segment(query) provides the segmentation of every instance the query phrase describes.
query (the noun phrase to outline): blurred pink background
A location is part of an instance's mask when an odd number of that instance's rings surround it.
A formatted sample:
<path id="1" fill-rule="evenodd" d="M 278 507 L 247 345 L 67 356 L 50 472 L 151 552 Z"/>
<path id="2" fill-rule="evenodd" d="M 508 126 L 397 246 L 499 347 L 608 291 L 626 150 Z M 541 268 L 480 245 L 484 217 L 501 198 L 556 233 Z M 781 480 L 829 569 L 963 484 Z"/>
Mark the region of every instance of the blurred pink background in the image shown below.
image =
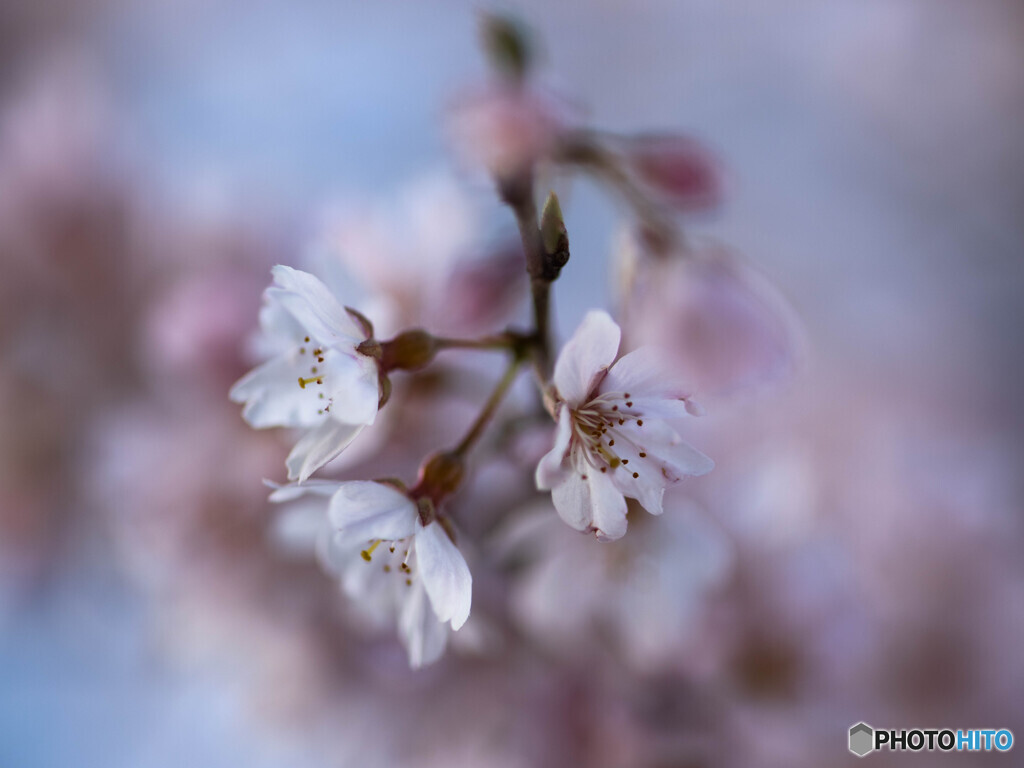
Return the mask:
<path id="1" fill-rule="evenodd" d="M 335 228 L 379 216 L 396 252 L 437 234 L 438 249 L 505 242 L 514 224 L 483 185 L 458 177 L 474 226 L 438 206 L 438 180 L 457 167 L 443 137 L 444 105 L 485 73 L 473 3 L 89 2 L 0 3 L 0 597 L 0 765 L 114 766 L 474 765 L 807 766 L 852 764 L 845 730 L 860 719 L 882 727 L 1008 727 L 1024 738 L 1024 486 L 1024 344 L 1024 8 L 1012 0 L 573 2 L 510 4 L 544 41 L 543 78 L 601 129 L 678 131 L 697 136 L 723 160 L 727 181 L 723 208 L 687 221 L 689 233 L 723 242 L 784 298 L 800 330 L 796 369 L 754 392 L 709 398 L 693 439 L 718 467 L 680 493 L 677 514 L 633 524 L 623 544 L 645 563 L 639 580 L 617 579 L 608 549 L 560 527 L 521 530 L 485 559 L 551 552 L 543 565 L 514 574 L 482 565 L 473 600 L 501 606 L 500 616 L 439 665 L 413 675 L 393 642 L 358 633 L 332 581 L 308 555 L 285 545 L 306 535 L 276 522 L 260 478 L 282 479 L 287 439 L 246 429 L 226 390 L 251 362 L 246 345 L 271 264 L 324 265 Z M 558 326 L 564 339 L 590 307 L 608 304 L 621 208 L 588 180 L 558 180 L 574 255 L 555 291 Z M 1012 764 L 1010 755 L 872 755 L 875 764 Z M 485 496 L 506 481 L 500 466 L 474 480 Z M 436 420 L 466 419 L 456 403 Z"/>

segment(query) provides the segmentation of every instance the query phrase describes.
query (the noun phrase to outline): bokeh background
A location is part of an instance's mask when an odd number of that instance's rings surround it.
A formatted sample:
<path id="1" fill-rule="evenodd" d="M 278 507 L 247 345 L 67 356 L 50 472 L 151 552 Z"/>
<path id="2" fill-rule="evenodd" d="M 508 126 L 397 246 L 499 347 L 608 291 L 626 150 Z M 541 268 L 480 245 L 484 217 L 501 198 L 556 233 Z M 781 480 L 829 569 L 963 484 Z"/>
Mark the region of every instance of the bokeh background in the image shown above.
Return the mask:
<path id="1" fill-rule="evenodd" d="M 293 614 L 295 604 L 337 597 L 315 565 L 300 559 L 263 563 L 264 476 L 280 479 L 284 442 L 246 430 L 225 392 L 238 374 L 270 264 L 306 264 L 321 248 L 324 224 L 340 206 L 387 205 L 452 164 L 442 128 L 445 105 L 460 88 L 486 75 L 477 40 L 478 5 L 460 2 L 3 1 L 0 9 L 0 764 L 13 766 L 328 765 L 798 765 L 845 764 L 845 728 L 860 719 L 882 726 L 1008 727 L 1024 738 L 1024 539 L 1022 535 L 1024 384 L 1024 6 L 1014 0 L 527 2 L 510 5 L 544 40 L 544 79 L 582 107 L 590 124 L 613 131 L 676 130 L 698 136 L 721 157 L 729 181 L 723 209 L 689 225 L 730 244 L 786 297 L 801 325 L 801 364 L 785 381 L 711 409 L 693 438 L 719 466 L 685 493 L 715 534 L 683 530 L 673 558 L 700 565 L 675 571 L 664 599 L 683 616 L 668 643 L 651 642 L 641 614 L 632 654 L 603 654 L 593 690 L 541 604 L 557 605 L 558 573 L 519 601 L 553 636 L 534 664 L 527 695 L 500 677 L 522 659 L 440 667 L 413 678 L 391 670 L 398 655 L 376 660 L 376 693 L 365 694 L 331 661 L 331 645 Z M 556 295 L 559 329 L 569 333 L 587 308 L 608 302 L 609 259 L 622 211 L 597 187 L 580 181 L 561 186 L 574 254 Z M 435 726 L 398 701 L 443 701 Z M 1011 764 L 1011 755 L 952 756 L 960 764 Z M 498 210 L 483 229 L 488 238 L 512 231 Z M 877 763 L 938 762 L 933 756 L 872 756 Z M 482 707 L 473 680 L 500 701 Z M 561 672 L 547 689 L 544 663 Z"/>

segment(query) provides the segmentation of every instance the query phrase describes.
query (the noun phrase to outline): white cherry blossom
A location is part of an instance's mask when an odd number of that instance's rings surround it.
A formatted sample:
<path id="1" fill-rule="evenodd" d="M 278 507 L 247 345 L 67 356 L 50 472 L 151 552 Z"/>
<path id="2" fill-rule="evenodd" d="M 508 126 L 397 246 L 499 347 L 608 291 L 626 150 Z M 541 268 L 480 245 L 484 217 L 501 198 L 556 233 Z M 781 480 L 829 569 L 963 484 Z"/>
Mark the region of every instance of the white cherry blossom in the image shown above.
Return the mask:
<path id="1" fill-rule="evenodd" d="M 288 478 L 304 482 L 312 473 L 342 452 L 365 426 L 373 424 L 377 414 L 379 398 L 379 374 L 377 360 L 356 350 L 368 336 L 319 279 L 308 273 L 280 265 L 273 268 L 274 283 L 266 290 L 260 317 L 262 335 L 258 345 L 270 359 L 247 374 L 232 387 L 231 400 L 244 404 L 243 417 L 254 428 L 283 427 L 307 429 L 287 457 Z"/>
<path id="2" fill-rule="evenodd" d="M 664 490 L 686 476 L 699 476 L 713 469 L 713 461 L 681 440 L 670 421 L 701 412 L 686 391 L 666 379 L 652 351 L 637 349 L 616 361 L 621 335 L 620 329 L 606 312 L 591 311 L 564 347 L 555 365 L 553 414 L 558 423 L 554 448 L 540 460 L 536 472 L 537 487 L 552 492 L 552 500 L 562 520 L 577 530 L 594 532 L 600 540 L 616 540 L 626 532 L 626 497 L 634 498 L 651 514 L 661 514 Z"/>
<path id="3" fill-rule="evenodd" d="M 394 486 L 370 481 L 341 482 L 314 481 L 301 486 L 284 486 L 274 491 L 270 499 L 279 502 L 290 501 L 309 493 L 320 497 L 329 496 L 327 515 L 333 534 L 325 557 L 349 596 L 371 603 L 375 613 L 397 617 L 399 634 L 408 652 L 410 665 L 415 668 L 429 664 L 438 659 L 445 649 L 449 631 L 460 629 L 470 615 L 472 578 L 465 560 L 443 524 L 436 516 L 425 523 L 415 502 Z"/>

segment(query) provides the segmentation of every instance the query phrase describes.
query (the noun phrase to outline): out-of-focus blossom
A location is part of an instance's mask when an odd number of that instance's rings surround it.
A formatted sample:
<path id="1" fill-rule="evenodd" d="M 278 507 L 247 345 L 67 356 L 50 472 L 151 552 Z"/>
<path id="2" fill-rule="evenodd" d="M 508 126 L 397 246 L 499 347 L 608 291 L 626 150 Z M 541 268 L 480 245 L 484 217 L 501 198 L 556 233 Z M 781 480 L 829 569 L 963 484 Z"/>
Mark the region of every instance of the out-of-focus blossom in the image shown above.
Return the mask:
<path id="1" fill-rule="evenodd" d="M 799 360 L 801 343 L 798 328 L 788 304 L 770 284 L 726 248 L 713 244 L 683 248 L 677 247 L 663 253 L 649 247 L 642 234 L 627 235 L 619 250 L 621 277 L 623 326 L 629 347 L 651 345 L 663 353 L 666 365 L 691 383 L 698 392 L 708 395 L 727 395 L 776 380 L 791 372 Z"/>
<path id="2" fill-rule="evenodd" d="M 709 150 L 693 139 L 682 135 L 662 135 L 640 136 L 629 140 L 624 154 L 630 168 L 643 184 L 647 186 L 656 196 L 681 212 L 691 212 L 711 209 L 718 206 L 722 199 L 722 175 L 717 162 Z"/>
<path id="3" fill-rule="evenodd" d="M 513 180 L 527 172 L 536 164 L 549 158 L 555 149 L 560 135 L 569 124 L 569 110 L 549 93 L 516 83 L 496 82 L 463 92 L 450 106 L 448 116 L 448 132 L 455 151 L 467 166 L 483 170 L 499 180 Z"/>
<path id="4" fill-rule="evenodd" d="M 529 563 L 512 587 L 512 606 L 516 616 L 536 635 L 537 641 L 578 656 L 595 652 L 607 642 L 637 670 L 683 669 L 693 655 L 692 646 L 700 634 L 706 595 L 726 582 L 732 568 L 732 548 L 725 534 L 709 522 L 701 511 L 674 494 L 665 499 L 666 513 L 656 521 L 646 518 L 634 502 L 629 503 L 632 522 L 630 536 L 606 546 L 556 525 L 547 507 L 519 511 L 498 541 L 498 549 L 507 557 L 521 557 Z"/>
<path id="5" fill-rule="evenodd" d="M 358 305 L 373 321 L 378 336 L 385 337 L 418 325 L 439 333 L 462 335 L 488 331 L 511 317 L 525 295 L 526 279 L 518 244 L 481 245 L 481 208 L 448 173 L 431 173 L 402 186 L 399 193 L 375 204 L 360 200 L 332 205 L 322 229 L 315 267 L 335 294 Z"/>
<path id="6" fill-rule="evenodd" d="M 625 496 L 636 499 L 650 514 L 661 515 L 664 490 L 686 476 L 699 476 L 711 470 L 714 462 L 681 440 L 667 420 L 698 414 L 699 408 L 682 388 L 667 379 L 648 350 L 637 350 L 616 361 L 622 332 L 606 312 L 589 312 L 572 338 L 565 345 L 556 363 L 554 377 L 556 392 L 555 417 L 558 423 L 554 448 L 538 463 L 536 478 L 538 489 L 552 491 L 553 502 L 562 520 L 577 530 L 594 532 L 602 541 L 620 538 L 627 529 Z"/>
<path id="7" fill-rule="evenodd" d="M 379 368 L 375 359 L 356 350 L 367 337 L 367 330 L 361 329 L 320 280 L 310 274 L 279 265 L 273 269 L 275 283 L 266 292 L 266 303 L 259 318 L 267 348 L 276 351 L 275 356 L 246 375 L 231 390 L 232 401 L 244 403 L 243 416 L 252 427 L 298 427 L 308 429 L 292 450 L 286 461 L 289 479 L 303 480 L 344 450 L 361 431 L 376 419 L 379 399 Z"/>
<path id="8" fill-rule="evenodd" d="M 460 629 L 470 614 L 472 579 L 465 561 L 444 525 L 436 516 L 425 524 L 416 503 L 394 487 L 374 482 L 331 483 L 324 481 L 308 488 L 317 495 L 331 494 L 326 512 L 335 531 L 328 556 L 332 568 L 337 572 L 346 591 L 352 597 L 377 603 L 397 615 L 400 634 L 414 668 L 432 663 L 443 653 L 447 640 L 449 623 L 452 630 Z M 279 488 L 270 498 L 278 502 L 291 501 L 308 490 L 306 485 Z"/>
<path id="9" fill-rule="evenodd" d="M 261 284 L 255 271 L 225 266 L 185 276 L 158 298 L 146 321 L 140 356 L 157 385 L 170 380 L 177 389 L 183 386 L 227 387 L 241 376 L 247 367 L 243 349 L 239 342 L 249 332 L 257 313 Z"/>

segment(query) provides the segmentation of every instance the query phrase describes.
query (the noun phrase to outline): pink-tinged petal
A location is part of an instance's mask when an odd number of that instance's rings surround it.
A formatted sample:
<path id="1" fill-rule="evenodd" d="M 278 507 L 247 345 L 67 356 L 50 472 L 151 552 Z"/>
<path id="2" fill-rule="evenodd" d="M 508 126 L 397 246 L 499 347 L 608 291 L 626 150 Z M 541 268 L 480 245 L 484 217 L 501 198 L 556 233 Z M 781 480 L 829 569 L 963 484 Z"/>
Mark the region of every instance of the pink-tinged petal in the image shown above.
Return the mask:
<path id="1" fill-rule="evenodd" d="M 286 464 L 289 480 L 304 482 L 318 469 L 340 454 L 358 435 L 365 426 L 361 424 L 346 424 L 330 419 L 303 435 L 287 457 Z"/>
<path id="2" fill-rule="evenodd" d="M 270 300 L 278 302 L 288 310 L 310 334 L 323 343 L 331 344 L 341 342 L 359 343 L 365 338 L 343 307 L 325 285 L 317 278 L 311 274 L 282 265 L 277 265 L 271 270 L 276 284 L 265 292 Z"/>
<path id="3" fill-rule="evenodd" d="M 355 481 L 340 484 L 337 491 L 331 498 L 328 509 L 329 520 L 340 534 L 353 541 L 369 541 L 377 539 L 394 541 L 406 538 L 416 531 L 418 516 L 416 505 L 405 495 L 391 486 L 370 481 Z"/>
<path id="4" fill-rule="evenodd" d="M 626 532 L 626 501 L 605 474 L 591 467 L 586 475 L 574 473 L 552 491 L 552 500 L 560 517 L 571 527 L 580 531 L 593 531 L 601 541 L 609 541 L 619 538 Z"/>
<path id="5" fill-rule="evenodd" d="M 616 452 L 620 459 L 626 459 L 628 464 L 618 466 L 608 473 L 611 480 L 620 493 L 627 497 L 636 499 L 645 510 L 654 515 L 660 515 L 663 511 L 663 499 L 665 487 L 673 484 L 674 480 L 665 476 L 662 472 L 662 464 L 650 453 L 641 458 L 636 447 L 620 439 L 616 445 Z"/>
<path id="6" fill-rule="evenodd" d="M 566 471 L 563 467 L 564 461 L 572 438 L 572 419 L 570 409 L 565 406 L 561 406 L 559 412 L 555 443 L 551 451 L 544 455 L 538 464 L 535 475 L 536 484 L 538 489 L 544 491 L 552 489 L 564 480 Z"/>
<path id="7" fill-rule="evenodd" d="M 715 207 L 720 204 L 722 196 L 722 176 L 719 165 L 711 153 L 697 141 L 686 137 L 671 135 L 638 137 L 627 152 L 627 158 L 637 175 L 676 209 L 685 212 L 704 210 Z"/>
<path id="8" fill-rule="evenodd" d="M 410 588 L 412 592 L 404 602 L 399 617 L 399 634 L 406 648 L 410 665 L 414 670 L 435 662 L 443 653 L 446 647 L 449 629 L 445 623 L 438 620 L 431 607 L 424 586 L 416 579 Z"/>
<path id="9" fill-rule="evenodd" d="M 698 476 L 711 472 L 715 463 L 708 457 L 682 440 L 678 433 L 665 422 L 656 419 L 645 421 L 641 428 L 633 421 L 615 429 L 618 450 L 622 450 L 624 455 L 630 450 L 644 451 L 647 455 L 645 461 L 657 463 L 664 467 L 672 482 L 684 476 Z M 631 467 L 635 464 L 630 453 Z M 626 448 L 626 443 L 631 444 L 632 448 Z"/>
<path id="10" fill-rule="evenodd" d="M 465 622 L 470 614 L 472 590 L 472 578 L 465 560 L 442 526 L 438 522 L 433 522 L 424 527 L 417 518 L 415 544 L 419 574 L 434 611 L 440 621 L 450 621 L 453 630 L 458 630 Z"/>
<path id="11" fill-rule="evenodd" d="M 579 327 L 563 348 L 556 363 L 554 374 L 554 382 L 559 394 L 565 401 L 574 406 L 582 404 L 592 390 L 597 379 L 614 361 L 618 350 L 621 334 L 619 327 L 605 311 L 593 310 L 587 313 Z"/>
<path id="12" fill-rule="evenodd" d="M 645 345 L 621 357 L 610 369 L 601 384 L 600 391 L 605 392 L 616 392 L 629 393 L 636 398 L 657 398 L 677 400 L 688 397 L 692 394 L 692 389 L 684 382 L 680 382 L 678 376 L 664 363 L 664 352 Z"/>
<path id="13" fill-rule="evenodd" d="M 625 499 L 607 475 L 598 471 L 593 471 L 588 474 L 588 481 L 590 492 L 593 522 L 597 538 L 602 541 L 612 541 L 620 538 L 625 534 L 627 527 L 627 507 Z"/>

